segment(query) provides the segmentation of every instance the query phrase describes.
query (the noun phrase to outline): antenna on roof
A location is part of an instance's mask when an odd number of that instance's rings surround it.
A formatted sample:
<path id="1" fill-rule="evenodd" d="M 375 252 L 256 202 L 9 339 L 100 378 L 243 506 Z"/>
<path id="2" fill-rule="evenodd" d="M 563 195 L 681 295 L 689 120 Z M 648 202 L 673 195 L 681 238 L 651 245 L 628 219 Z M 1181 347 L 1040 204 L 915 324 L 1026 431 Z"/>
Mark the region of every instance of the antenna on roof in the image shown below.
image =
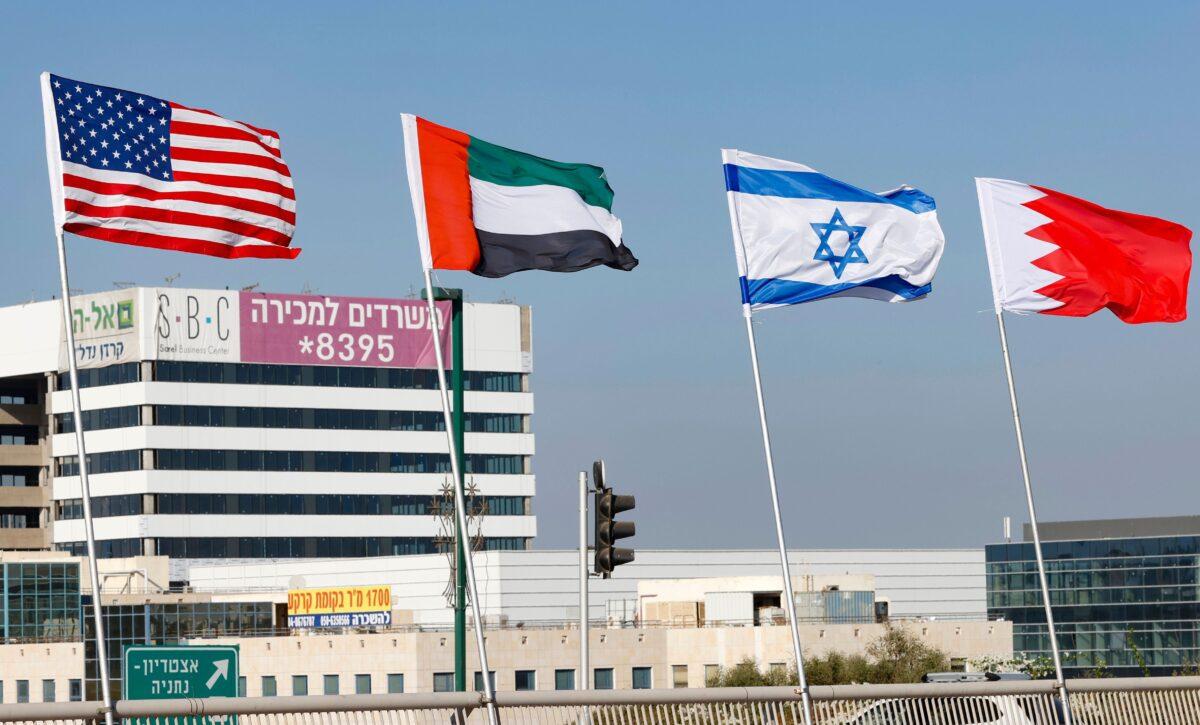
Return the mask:
<path id="1" fill-rule="evenodd" d="M 241 288 L 241 291 L 246 291 L 248 292 L 257 289 L 260 285 L 259 281 L 250 285 L 245 286 Z"/>
<path id="2" fill-rule="evenodd" d="M 318 288 L 314 288 L 308 281 L 305 281 L 301 291 L 302 294 L 316 294 L 320 290 Z"/>
<path id="3" fill-rule="evenodd" d="M 171 286 L 182 274 L 178 272 L 164 278 L 164 281 L 167 286 Z"/>

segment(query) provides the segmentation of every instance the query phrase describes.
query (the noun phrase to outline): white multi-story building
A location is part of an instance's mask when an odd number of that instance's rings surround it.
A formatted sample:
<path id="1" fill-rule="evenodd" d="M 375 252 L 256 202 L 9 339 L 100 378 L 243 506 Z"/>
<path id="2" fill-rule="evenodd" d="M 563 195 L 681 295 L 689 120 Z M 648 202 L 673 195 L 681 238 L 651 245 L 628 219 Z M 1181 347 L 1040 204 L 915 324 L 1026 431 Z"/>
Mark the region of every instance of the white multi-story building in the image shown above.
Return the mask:
<path id="1" fill-rule="evenodd" d="M 196 560 L 352 557 L 436 552 L 447 529 L 436 505 L 449 481 L 449 462 L 424 301 L 169 288 L 131 288 L 72 299 L 98 553 L 102 557 L 161 554 L 187 565 Z M 21 444 L 8 451 L 0 444 L 0 476 L 11 473 L 0 488 L 0 512 L 42 531 L 17 548 L 37 548 L 42 541 L 59 550 L 84 553 L 84 534 L 69 388 L 60 302 L 50 301 L 0 309 L 0 417 L 0 440 Z M 466 472 L 483 512 L 479 531 L 486 549 L 528 549 L 534 535 L 530 371 L 530 310 L 514 304 L 466 304 L 464 317 Z"/>

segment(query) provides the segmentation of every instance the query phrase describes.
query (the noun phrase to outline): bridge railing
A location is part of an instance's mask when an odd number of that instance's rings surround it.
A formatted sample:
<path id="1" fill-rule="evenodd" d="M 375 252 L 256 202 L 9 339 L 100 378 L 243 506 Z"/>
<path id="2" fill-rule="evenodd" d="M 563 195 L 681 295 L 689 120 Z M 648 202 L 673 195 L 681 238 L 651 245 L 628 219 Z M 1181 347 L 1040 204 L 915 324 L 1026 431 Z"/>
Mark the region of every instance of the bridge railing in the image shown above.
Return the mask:
<path id="1" fill-rule="evenodd" d="M 503 723 L 625 725 L 659 724 L 682 725 L 792 725 L 803 721 L 798 691 L 790 687 L 647 690 L 497 692 L 496 699 Z M 1051 681 L 1004 681 L 974 683 L 822 686 L 810 688 L 814 703 L 814 722 L 824 725 L 1053 725 L 1060 723 L 1059 694 Z M 119 701 L 114 708 L 119 718 L 156 725 L 228 721 L 235 715 L 238 725 L 395 723 L 407 725 L 487 722 L 480 693 L 407 694 Z M 1075 721 L 1081 725 L 1194 725 L 1200 722 L 1200 677 L 1078 679 L 1067 682 Z M 0 722 L 52 722 L 93 723 L 102 721 L 102 704 L 97 702 L 0 705 Z"/>

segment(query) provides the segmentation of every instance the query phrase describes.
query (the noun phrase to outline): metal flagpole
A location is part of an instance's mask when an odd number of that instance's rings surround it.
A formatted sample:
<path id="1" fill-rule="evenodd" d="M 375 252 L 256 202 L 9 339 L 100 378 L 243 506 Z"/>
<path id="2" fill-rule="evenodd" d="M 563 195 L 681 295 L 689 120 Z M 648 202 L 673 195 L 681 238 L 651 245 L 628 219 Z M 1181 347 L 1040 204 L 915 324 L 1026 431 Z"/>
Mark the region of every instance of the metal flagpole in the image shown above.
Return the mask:
<path id="1" fill-rule="evenodd" d="M 580 653 L 580 673 L 575 690 L 588 690 L 590 686 L 589 648 L 590 626 L 589 593 L 589 576 L 587 555 L 588 547 L 587 539 L 588 487 L 588 477 L 586 471 L 579 471 L 579 507 L 580 539 L 579 549 Z M 586 725 L 589 720 L 589 707 L 583 706 L 580 721 L 581 725 Z"/>
<path id="2" fill-rule="evenodd" d="M 62 297 L 63 320 L 65 327 L 72 407 L 86 542 L 93 596 L 93 612 L 97 657 L 106 725 L 113 725 L 113 708 L 101 598 L 101 586 L 98 569 L 90 495 L 90 487 L 82 417 L 74 331 L 72 321 L 71 302 L 67 268 L 64 234 L 61 228 L 56 228 L 56 236 Z"/>
<path id="3" fill-rule="evenodd" d="M 1020 419 L 1014 379 L 1002 311 L 998 309 L 996 314 L 1014 422 L 1018 450 L 1025 491 L 1040 585 L 1047 623 L 1057 685 L 1062 695 L 1064 721 L 1065 725 L 1072 725 L 1072 715 L 1063 670 L 1052 609 L 1037 520 Z"/>
<path id="4" fill-rule="evenodd" d="M 455 512 L 458 528 L 462 533 L 468 596 L 471 605 L 487 710 L 490 725 L 499 725 L 498 713 L 496 708 L 492 681 L 486 653 L 482 619 L 472 555 L 466 543 L 468 531 L 462 473 L 458 461 L 458 452 L 454 434 L 453 417 L 448 393 L 444 360 L 440 337 L 440 327 L 435 304 L 430 268 L 423 266 L 428 311 L 437 367 L 440 394 L 446 430 L 455 497 Z"/>
<path id="5" fill-rule="evenodd" d="M 778 494 L 767 418 L 758 360 L 751 308 L 747 303 L 743 308 L 747 331 L 765 455 L 771 495 L 783 583 L 782 596 L 789 621 L 801 693 L 805 725 L 812 725 L 811 700 L 805 673 L 793 590 L 791 580 Z"/>

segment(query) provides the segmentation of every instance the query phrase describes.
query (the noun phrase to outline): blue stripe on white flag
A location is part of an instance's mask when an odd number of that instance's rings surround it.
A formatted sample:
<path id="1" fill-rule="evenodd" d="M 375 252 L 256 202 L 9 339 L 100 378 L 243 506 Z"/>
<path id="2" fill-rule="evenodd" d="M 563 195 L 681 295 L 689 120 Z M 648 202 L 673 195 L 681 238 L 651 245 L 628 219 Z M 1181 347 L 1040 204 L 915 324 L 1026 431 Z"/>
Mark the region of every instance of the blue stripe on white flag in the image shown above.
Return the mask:
<path id="1" fill-rule="evenodd" d="M 756 195 L 838 201 L 892 204 L 918 214 L 936 210 L 934 199 L 920 190 L 905 187 L 883 194 L 878 194 L 864 190 L 816 172 L 792 171 L 763 169 L 724 164 L 727 191 Z"/>
<path id="2" fill-rule="evenodd" d="M 871 280 L 826 285 L 787 279 L 754 279 L 740 278 L 743 303 L 755 306 L 769 306 L 799 304 L 847 292 L 862 287 L 889 293 L 904 300 L 916 300 L 931 293 L 931 284 L 919 286 L 912 285 L 897 275 L 890 275 L 885 277 Z"/>

